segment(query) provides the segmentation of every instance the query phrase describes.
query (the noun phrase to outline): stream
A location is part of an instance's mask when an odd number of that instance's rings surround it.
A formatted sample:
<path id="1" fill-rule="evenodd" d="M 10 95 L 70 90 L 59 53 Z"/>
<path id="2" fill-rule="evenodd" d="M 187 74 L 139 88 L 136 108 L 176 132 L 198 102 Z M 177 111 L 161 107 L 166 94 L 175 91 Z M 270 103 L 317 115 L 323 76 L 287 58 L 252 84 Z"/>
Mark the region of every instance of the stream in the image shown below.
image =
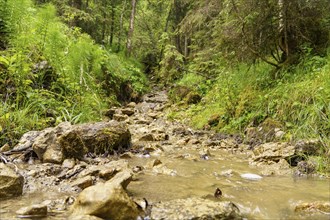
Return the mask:
<path id="1" fill-rule="evenodd" d="M 166 92 L 157 92 L 145 97 L 143 102 L 139 103 L 134 107 L 136 114 L 124 119 L 128 122 L 132 138 L 132 149 L 143 148 L 143 149 L 125 158 L 131 168 L 139 167 L 143 170 L 137 173 L 127 189 L 129 195 L 138 198 L 145 198 L 151 205 L 160 201 L 168 201 L 193 197 L 204 198 L 214 200 L 214 192 L 218 187 L 222 192 L 221 201 L 232 201 L 239 209 L 245 219 L 330 219 L 330 213 L 318 212 L 311 214 L 307 212 L 295 212 L 296 205 L 303 203 L 309 203 L 319 201 L 330 202 L 330 178 L 314 176 L 296 176 L 292 174 L 262 176 L 262 168 L 249 165 L 250 152 L 219 148 L 215 146 L 206 146 L 205 144 L 213 133 L 208 131 L 194 131 L 178 122 L 168 121 L 164 112 L 164 107 L 167 103 Z M 45 182 L 49 181 L 50 188 L 38 189 L 37 185 L 34 190 L 26 190 L 21 197 L 0 201 L 0 219 L 20 219 L 14 212 L 24 206 L 42 202 L 54 203 L 60 208 L 62 204 L 64 209 L 58 208 L 43 219 L 70 219 L 64 201 L 69 198 L 77 196 L 77 191 L 71 190 L 52 184 L 54 180 L 44 178 Z M 243 178 L 241 174 L 258 174 L 260 179 Z M 153 134 L 153 138 L 147 139 L 149 134 Z"/>

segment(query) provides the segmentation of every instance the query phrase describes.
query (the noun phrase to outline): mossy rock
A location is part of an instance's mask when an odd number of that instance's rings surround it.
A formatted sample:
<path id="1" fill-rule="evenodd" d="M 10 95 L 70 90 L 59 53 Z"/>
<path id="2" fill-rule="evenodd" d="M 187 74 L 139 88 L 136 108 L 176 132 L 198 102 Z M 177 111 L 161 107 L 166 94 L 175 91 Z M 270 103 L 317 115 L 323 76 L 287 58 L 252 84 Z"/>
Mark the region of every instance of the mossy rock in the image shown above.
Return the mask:
<path id="1" fill-rule="evenodd" d="M 202 98 L 198 93 L 194 92 L 189 92 L 186 97 L 185 99 L 187 104 L 196 104 L 200 102 Z"/>
<path id="2" fill-rule="evenodd" d="M 192 89 L 186 86 L 176 85 L 171 89 L 169 93 L 169 97 L 172 102 L 178 102 L 185 99 L 186 98 L 188 94 L 192 92 Z"/>

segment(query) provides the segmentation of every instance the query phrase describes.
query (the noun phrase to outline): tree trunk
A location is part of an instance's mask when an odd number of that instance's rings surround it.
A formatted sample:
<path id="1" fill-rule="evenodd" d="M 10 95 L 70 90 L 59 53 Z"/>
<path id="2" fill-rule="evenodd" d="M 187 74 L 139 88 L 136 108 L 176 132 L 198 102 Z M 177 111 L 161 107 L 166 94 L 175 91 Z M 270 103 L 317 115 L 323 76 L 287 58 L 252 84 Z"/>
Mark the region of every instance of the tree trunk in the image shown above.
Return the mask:
<path id="1" fill-rule="evenodd" d="M 136 9 L 136 4 L 138 0 L 132 0 L 132 9 L 130 19 L 129 29 L 127 39 L 127 43 L 126 47 L 127 51 L 127 56 L 131 56 L 132 50 L 132 41 L 134 30 L 134 24 Z"/>
<path id="2" fill-rule="evenodd" d="M 287 20 L 287 7 L 286 0 L 278 0 L 279 12 L 279 45 L 282 52 L 281 62 L 284 63 L 287 59 L 289 55 L 289 50 L 288 39 Z"/>
<path id="3" fill-rule="evenodd" d="M 113 43 L 114 29 L 115 21 L 114 23 L 115 17 L 115 12 L 114 7 L 115 7 L 113 3 L 112 2 L 111 9 L 111 17 L 110 32 L 110 36 L 109 43 L 110 47 L 111 47 Z"/>
<path id="4" fill-rule="evenodd" d="M 121 49 L 122 31 L 123 33 L 123 21 L 124 15 L 126 8 L 126 2 L 127 4 L 126 0 L 125 0 L 123 6 L 120 18 L 120 24 L 118 36 L 118 44 L 117 51 L 118 53 Z"/>

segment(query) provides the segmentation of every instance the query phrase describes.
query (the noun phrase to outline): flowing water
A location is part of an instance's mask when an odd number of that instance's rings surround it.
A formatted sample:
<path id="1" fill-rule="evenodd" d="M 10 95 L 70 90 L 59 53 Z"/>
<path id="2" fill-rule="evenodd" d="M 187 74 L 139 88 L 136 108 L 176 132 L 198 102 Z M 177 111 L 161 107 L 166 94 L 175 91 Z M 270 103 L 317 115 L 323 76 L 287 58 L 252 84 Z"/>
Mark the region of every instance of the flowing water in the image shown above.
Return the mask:
<path id="1" fill-rule="evenodd" d="M 260 180 L 251 180 L 243 179 L 240 175 L 246 173 L 257 173 L 261 171 L 249 166 L 247 160 L 242 156 L 234 155 L 227 152 L 218 152 L 212 152 L 213 155 L 210 160 L 200 161 L 196 161 L 176 159 L 168 155 L 161 157 L 161 160 L 167 167 L 176 171 L 176 175 L 161 175 L 153 173 L 147 173 L 139 176 L 139 180 L 130 184 L 128 189 L 134 196 L 143 197 L 153 202 L 192 197 L 212 197 L 217 187 L 221 189 L 223 194 L 222 200 L 229 200 L 236 204 L 247 219 L 330 219 L 329 215 L 321 214 L 311 215 L 299 215 L 294 212 L 294 206 L 300 202 L 329 201 L 330 195 L 330 184 L 329 179 L 283 176 L 274 176 L 264 177 Z M 141 165 L 145 163 L 145 158 L 131 160 L 132 164 Z M 187 153 L 186 149 L 181 153 Z M 175 152 L 176 155 L 181 152 Z"/>
<path id="2" fill-rule="evenodd" d="M 156 151 L 147 155 L 136 155 L 128 160 L 130 167 L 139 166 L 146 168 L 137 175 L 135 180 L 130 183 L 127 189 L 131 196 L 139 198 L 146 198 L 150 204 L 162 201 L 192 197 L 198 197 L 214 199 L 214 192 L 218 187 L 222 192 L 221 200 L 231 201 L 237 205 L 246 219 L 318 219 L 330 220 L 330 215 L 325 213 L 318 213 L 311 215 L 307 213 L 294 213 L 295 205 L 303 202 L 330 201 L 330 182 L 328 178 L 312 177 L 296 177 L 292 175 L 284 175 L 264 176 L 258 180 L 243 179 L 240 175 L 248 173 L 257 174 L 263 173 L 261 168 L 249 166 L 247 154 L 216 150 L 210 150 L 211 155 L 205 160 L 201 159 L 199 151 L 203 144 L 184 145 L 177 142 L 188 137 L 184 135 L 176 135 L 172 131 L 181 124 L 166 121 L 165 117 L 154 119 L 151 124 L 137 123 L 146 120 L 146 114 L 151 111 L 166 104 L 166 94 L 162 92 L 154 95 L 147 101 L 136 106 L 135 110 L 137 115 L 130 119 L 130 129 L 134 142 L 139 139 L 141 134 L 152 133 L 152 129 L 161 130 L 170 136 L 168 142 L 155 141 L 150 145 L 162 147 L 163 151 Z M 78 196 L 75 192 L 61 191 L 58 185 L 49 190 L 45 188 L 32 193 L 27 191 L 20 197 L 0 202 L 0 220 L 17 219 L 15 212 L 22 207 L 43 202 L 49 200 L 56 203 L 57 211 L 50 213 L 45 219 L 69 219 L 69 215 L 63 202 L 67 196 Z M 164 174 L 147 165 L 156 158 L 160 160 L 168 172 Z M 208 139 L 207 134 L 204 140 Z M 159 108 L 159 112 L 163 111 Z"/>

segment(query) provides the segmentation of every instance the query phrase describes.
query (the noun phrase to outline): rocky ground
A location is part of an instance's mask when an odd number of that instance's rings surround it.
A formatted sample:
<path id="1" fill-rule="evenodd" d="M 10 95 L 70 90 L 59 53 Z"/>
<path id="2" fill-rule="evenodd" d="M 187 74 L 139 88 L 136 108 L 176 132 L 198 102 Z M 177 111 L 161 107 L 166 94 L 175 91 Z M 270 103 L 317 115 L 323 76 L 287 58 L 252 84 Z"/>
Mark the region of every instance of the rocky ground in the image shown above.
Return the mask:
<path id="1" fill-rule="evenodd" d="M 127 192 L 127 188 L 130 182 L 135 180 L 145 173 L 152 172 L 162 175 L 176 176 L 176 170 L 169 168 L 161 161 L 160 156 L 173 151 L 173 157 L 194 161 L 208 160 L 212 155 L 211 151 L 225 150 L 235 154 L 243 154 L 248 156 L 251 165 L 261 167 L 264 176 L 290 174 L 305 175 L 314 171 L 314 165 L 303 161 L 300 155 L 317 151 L 318 142 L 312 140 L 293 143 L 276 142 L 276 138 L 280 138 L 283 133 L 278 127 L 265 127 L 249 128 L 245 138 L 239 136 L 219 134 L 209 131 L 196 131 L 176 121 L 168 121 L 165 116 L 165 110 L 169 105 L 165 91 L 160 91 L 145 96 L 141 103 L 130 103 L 124 107 L 111 109 L 104 114 L 108 117 L 107 121 L 92 124 L 74 125 L 63 123 L 54 128 L 48 128 L 42 131 L 29 132 L 23 136 L 19 144 L 10 150 L 5 146 L 1 148 L 0 179 L 0 201 L 7 205 L 9 200 L 14 203 L 16 196 L 40 193 L 54 193 L 55 197 L 31 204 L 27 202 L 24 207 L 14 212 L 10 209 L 10 205 L 0 206 L 0 219 L 23 217 L 44 217 L 56 219 L 213 219 L 242 219 L 243 217 L 237 205 L 230 201 L 221 199 L 223 193 L 217 187 L 209 198 L 201 198 L 195 197 L 170 201 L 148 201 L 144 198 L 136 198 Z M 330 203 L 322 202 L 303 204 L 296 206 L 297 211 L 315 210 L 326 213 L 330 213 Z M 136 158 L 150 158 L 155 158 L 139 166 L 131 162 Z M 263 177 L 259 175 L 247 173 L 242 178 L 255 180 Z M 189 149 L 186 153 L 182 153 L 182 149 Z M 176 153 L 177 148 L 181 149 L 180 153 Z M 290 165 L 296 165 L 295 171 Z M 196 153 L 187 153 L 192 151 Z"/>

